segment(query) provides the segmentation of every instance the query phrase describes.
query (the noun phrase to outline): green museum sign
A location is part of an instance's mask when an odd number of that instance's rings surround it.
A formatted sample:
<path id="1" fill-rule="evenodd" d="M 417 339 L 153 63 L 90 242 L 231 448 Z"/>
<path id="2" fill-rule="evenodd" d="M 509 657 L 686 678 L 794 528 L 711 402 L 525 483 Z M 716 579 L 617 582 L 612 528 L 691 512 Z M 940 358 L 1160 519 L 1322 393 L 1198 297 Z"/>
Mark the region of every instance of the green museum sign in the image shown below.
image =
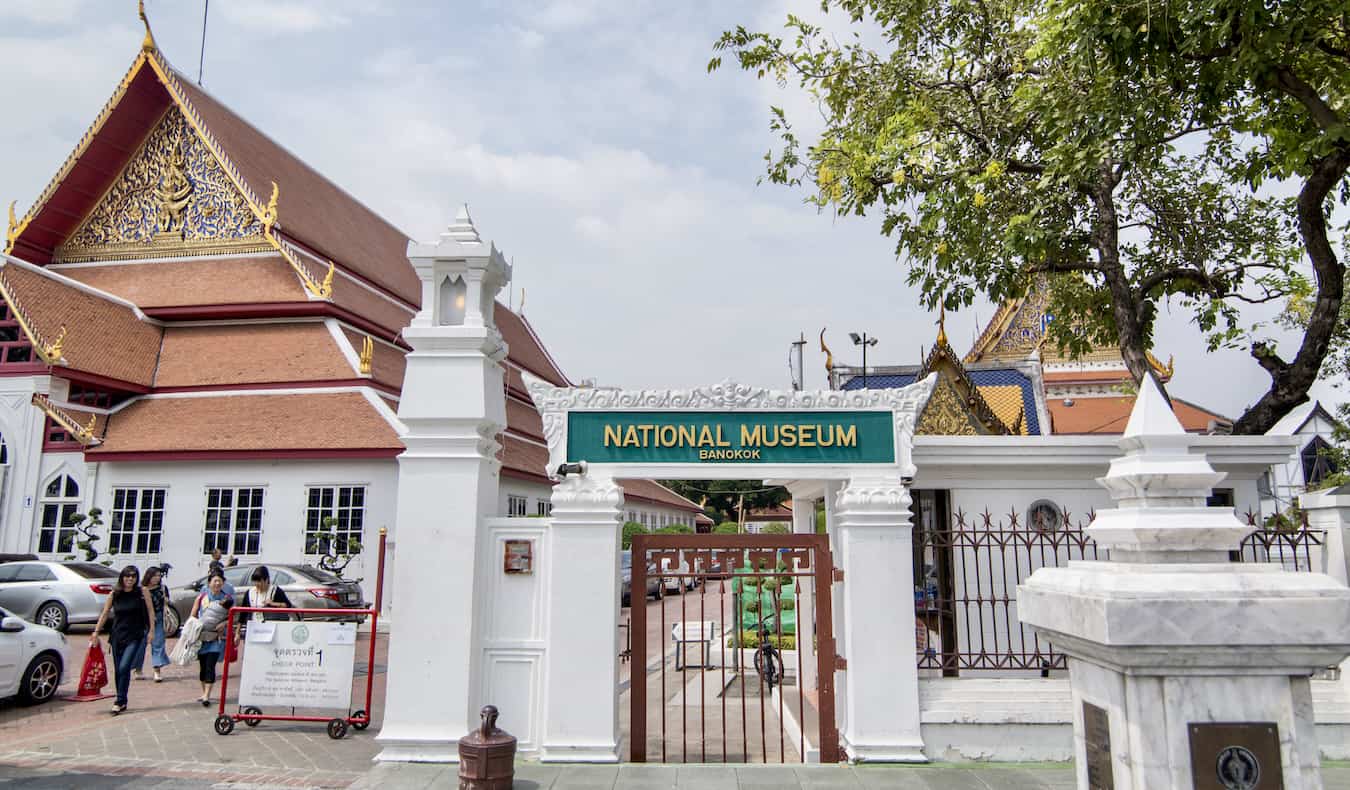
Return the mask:
<path id="1" fill-rule="evenodd" d="M 897 462 L 892 413 L 888 411 L 809 411 L 787 412 L 573 411 L 568 414 L 567 453 L 568 462 L 622 463 L 891 464 Z"/>

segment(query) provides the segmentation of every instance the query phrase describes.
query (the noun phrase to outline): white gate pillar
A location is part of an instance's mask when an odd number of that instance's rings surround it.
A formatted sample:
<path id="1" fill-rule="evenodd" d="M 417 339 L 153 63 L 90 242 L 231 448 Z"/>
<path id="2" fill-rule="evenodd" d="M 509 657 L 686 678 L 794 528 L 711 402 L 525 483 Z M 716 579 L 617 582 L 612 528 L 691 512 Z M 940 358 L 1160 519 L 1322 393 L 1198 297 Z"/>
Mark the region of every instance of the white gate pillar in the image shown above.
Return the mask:
<path id="1" fill-rule="evenodd" d="M 544 723 L 540 758 L 546 762 L 619 762 L 618 642 L 620 516 L 624 498 L 622 488 L 608 476 L 583 474 L 565 477 L 553 490 L 548 544 L 547 625 L 545 660 Z M 633 667 L 637 682 L 643 682 L 642 668 Z M 640 595 L 633 598 L 641 606 Z"/>
<path id="2" fill-rule="evenodd" d="M 836 497 L 837 531 L 834 562 L 844 573 L 844 582 L 837 587 L 844 628 L 838 638 L 847 667 L 841 687 L 845 698 L 841 736 L 849 759 L 859 762 L 926 762 L 920 730 L 915 630 L 912 626 L 913 573 L 912 560 L 911 498 L 905 481 L 896 473 L 890 476 L 852 477 Z"/>
<path id="3" fill-rule="evenodd" d="M 406 451 L 399 456 L 398 505 L 393 537 L 395 574 L 390 578 L 392 615 L 384 725 L 377 739 L 383 746 L 379 761 L 458 762 L 457 740 L 478 725 L 480 629 L 475 571 L 482 520 L 496 512 L 499 468 L 496 437 L 506 424 L 502 361 L 507 351 L 491 315 L 496 294 L 510 278 L 510 267 L 496 249 L 480 241 L 465 209 L 437 243 L 410 246 L 409 257 L 424 287 L 421 310 L 402 334 L 411 347 L 398 411 Z M 442 292 L 451 295 L 464 283 L 479 283 L 475 299 L 438 298 Z"/>
<path id="4" fill-rule="evenodd" d="M 1302 494 L 1299 498 L 1300 507 L 1305 511 L 1310 529 L 1324 531 L 1326 536 L 1322 548 L 1321 570 L 1343 584 L 1350 584 L 1350 486 L 1343 486 L 1339 488 Z"/>

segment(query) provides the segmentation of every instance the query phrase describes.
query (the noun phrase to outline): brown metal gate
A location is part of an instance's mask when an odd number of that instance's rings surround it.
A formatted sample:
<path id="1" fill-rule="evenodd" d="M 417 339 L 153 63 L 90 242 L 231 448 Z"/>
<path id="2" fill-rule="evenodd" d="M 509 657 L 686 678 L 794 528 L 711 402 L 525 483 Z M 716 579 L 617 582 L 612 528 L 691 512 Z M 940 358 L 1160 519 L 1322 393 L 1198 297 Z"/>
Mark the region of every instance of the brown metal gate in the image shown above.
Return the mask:
<path id="1" fill-rule="evenodd" d="M 831 585 L 834 576 L 827 535 L 788 534 L 726 535 L 636 535 L 633 539 L 631 634 L 633 650 L 629 739 L 632 762 L 804 762 L 810 748 L 818 749 L 821 763 L 839 762 L 840 753 L 834 706 L 835 641 L 832 634 Z M 651 576 L 659 579 L 658 601 L 649 612 L 645 596 Z M 759 648 L 763 640 L 780 652 L 777 660 Z"/>

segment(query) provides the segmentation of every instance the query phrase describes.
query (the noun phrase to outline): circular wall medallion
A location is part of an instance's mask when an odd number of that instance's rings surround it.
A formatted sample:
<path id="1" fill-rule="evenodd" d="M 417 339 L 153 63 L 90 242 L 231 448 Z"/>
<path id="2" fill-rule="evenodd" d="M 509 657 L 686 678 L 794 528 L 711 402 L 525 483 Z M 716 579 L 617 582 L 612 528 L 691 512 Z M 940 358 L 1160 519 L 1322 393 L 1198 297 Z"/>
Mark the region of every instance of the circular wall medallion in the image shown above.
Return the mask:
<path id="1" fill-rule="evenodd" d="M 1261 774 L 1260 762 L 1251 751 L 1241 746 L 1229 746 L 1220 751 L 1216 763 L 1217 778 L 1226 790 L 1253 790 L 1257 787 Z"/>
<path id="2" fill-rule="evenodd" d="M 308 629 L 305 625 L 301 624 L 294 627 L 291 631 L 291 637 L 293 642 L 298 645 L 303 644 L 308 641 L 310 635 Z"/>

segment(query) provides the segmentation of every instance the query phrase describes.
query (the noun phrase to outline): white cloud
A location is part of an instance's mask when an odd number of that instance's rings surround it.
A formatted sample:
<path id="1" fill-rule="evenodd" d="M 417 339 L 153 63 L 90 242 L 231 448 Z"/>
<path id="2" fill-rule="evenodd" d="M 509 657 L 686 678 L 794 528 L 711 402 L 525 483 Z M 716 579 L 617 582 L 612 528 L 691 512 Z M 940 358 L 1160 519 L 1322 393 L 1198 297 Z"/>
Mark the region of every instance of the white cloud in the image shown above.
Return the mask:
<path id="1" fill-rule="evenodd" d="M 44 24 L 67 23 L 74 20 L 84 4 L 84 0 L 5 0 L 0 5 L 0 19 L 14 19 L 32 23 Z"/>
<path id="2" fill-rule="evenodd" d="M 348 27 L 353 23 L 355 17 L 375 4 L 338 0 L 231 0 L 221 5 L 220 12 L 227 21 L 255 32 L 271 35 L 303 34 Z"/>

